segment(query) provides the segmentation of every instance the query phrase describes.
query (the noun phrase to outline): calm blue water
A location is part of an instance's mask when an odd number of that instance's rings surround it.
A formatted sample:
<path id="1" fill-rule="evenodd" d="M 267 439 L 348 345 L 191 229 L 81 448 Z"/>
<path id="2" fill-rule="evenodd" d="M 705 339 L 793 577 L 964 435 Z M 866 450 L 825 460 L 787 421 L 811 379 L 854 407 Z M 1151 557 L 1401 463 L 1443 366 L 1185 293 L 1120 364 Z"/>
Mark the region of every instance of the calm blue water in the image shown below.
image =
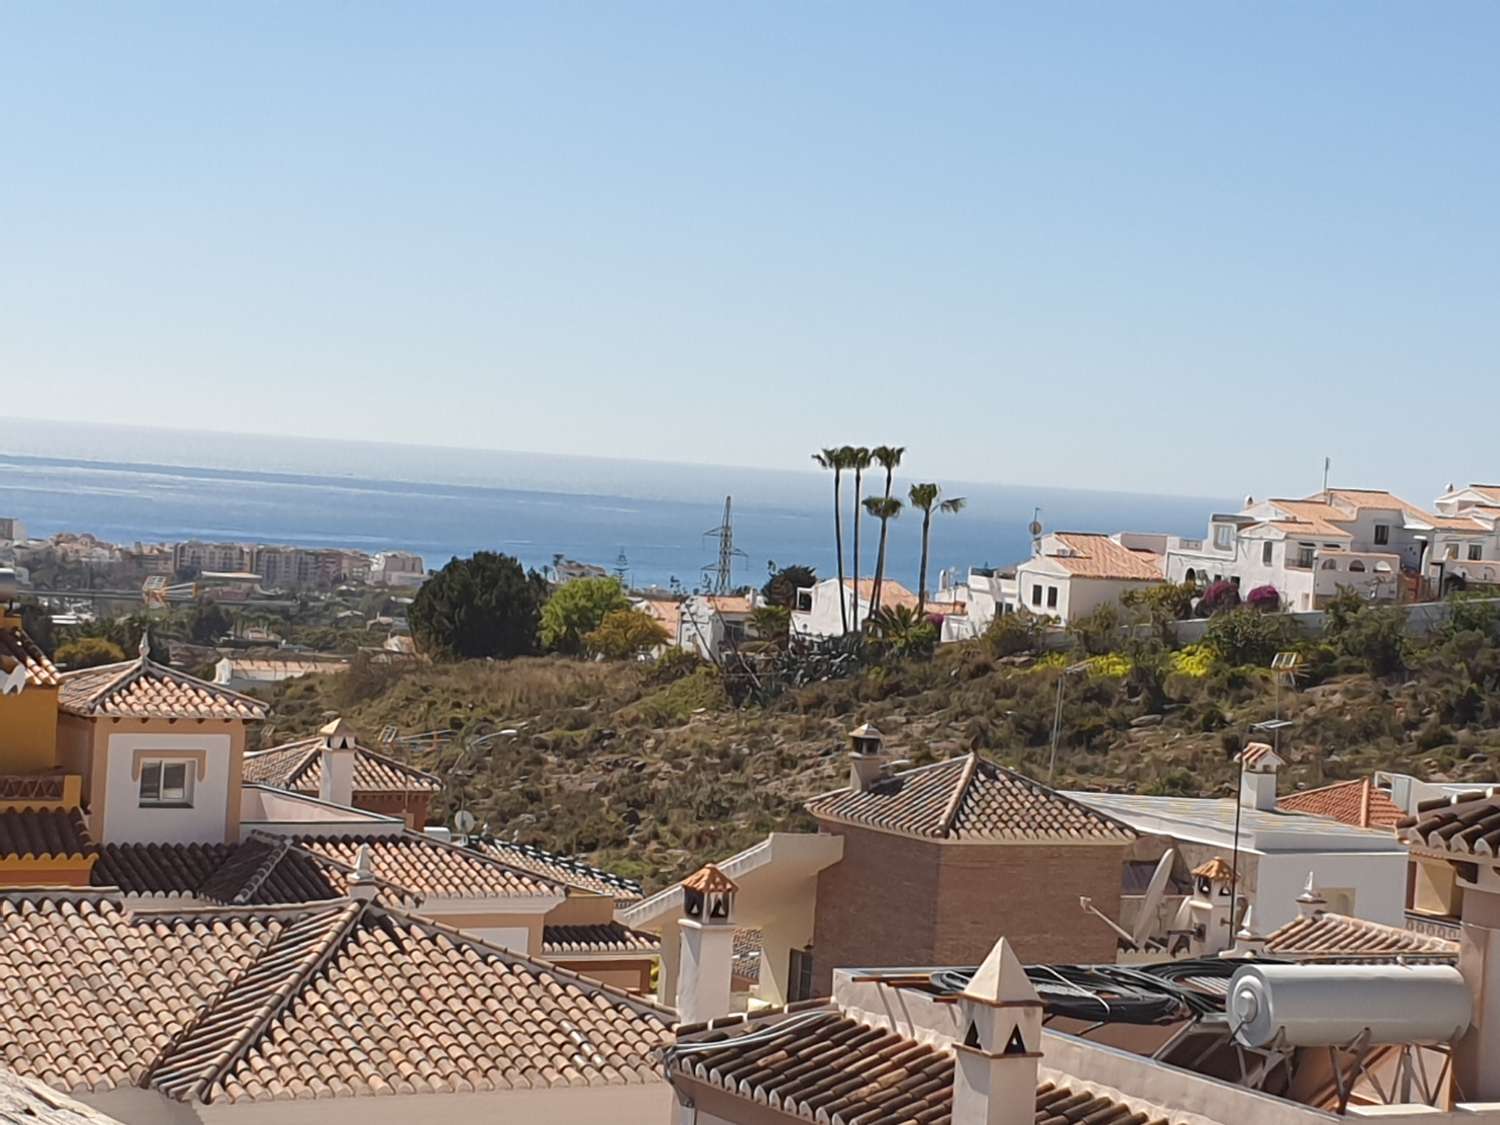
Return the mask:
<path id="1" fill-rule="evenodd" d="M 725 495 L 733 494 L 735 542 L 748 556 L 736 562 L 736 580 L 762 582 L 769 562 L 813 564 L 822 575 L 833 574 L 831 476 L 814 470 L 795 472 L 243 435 L 192 435 L 171 431 L 27 421 L 6 426 L 0 442 L 0 515 L 20 516 L 33 536 L 83 530 L 116 542 L 216 539 L 417 551 L 433 566 L 480 549 L 498 549 L 540 568 L 557 554 L 610 566 L 623 549 L 634 584 L 666 584 L 674 577 L 693 588 L 718 546 L 702 532 L 719 524 Z M 1234 507 L 1231 501 L 945 481 L 947 493 L 967 496 L 970 506 L 959 515 L 934 517 L 932 568 L 1014 563 L 1029 554 L 1028 524 L 1037 506 L 1048 529 L 1157 531 L 1201 535 L 1210 511 Z M 892 524 L 888 569 L 914 587 L 919 553 L 919 520 L 907 515 Z M 862 574 L 873 570 L 876 524 L 865 520 Z"/>

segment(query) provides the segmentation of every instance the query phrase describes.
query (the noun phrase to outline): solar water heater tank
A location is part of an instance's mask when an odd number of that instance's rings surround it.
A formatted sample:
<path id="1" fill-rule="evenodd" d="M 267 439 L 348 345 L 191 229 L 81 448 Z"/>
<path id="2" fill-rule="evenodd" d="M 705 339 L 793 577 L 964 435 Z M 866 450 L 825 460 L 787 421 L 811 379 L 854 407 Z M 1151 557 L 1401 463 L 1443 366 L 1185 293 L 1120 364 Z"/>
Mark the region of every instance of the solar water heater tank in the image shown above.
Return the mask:
<path id="1" fill-rule="evenodd" d="M 1282 965 L 1245 964 L 1231 979 L 1227 1003 L 1229 1021 L 1240 1043 L 1257 1048 L 1279 1041 L 1288 1047 L 1347 1045 L 1368 1030 L 1370 1044 L 1433 1044 L 1453 1042 L 1470 1026 L 1474 996 L 1457 969 L 1446 965 L 1344 965 L 1303 963 Z"/>

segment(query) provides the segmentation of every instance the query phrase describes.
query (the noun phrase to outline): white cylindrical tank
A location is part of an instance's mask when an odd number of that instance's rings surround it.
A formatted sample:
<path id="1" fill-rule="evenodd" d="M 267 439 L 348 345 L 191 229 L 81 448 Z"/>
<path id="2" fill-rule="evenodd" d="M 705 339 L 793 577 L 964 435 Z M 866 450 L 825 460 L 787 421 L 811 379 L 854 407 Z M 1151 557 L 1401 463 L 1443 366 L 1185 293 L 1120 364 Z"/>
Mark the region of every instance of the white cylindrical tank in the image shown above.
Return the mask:
<path id="1" fill-rule="evenodd" d="M 1368 1030 L 1373 1044 L 1431 1044 L 1452 1042 L 1468 1028 L 1472 1017 L 1473 994 L 1456 968 L 1444 965 L 1329 965 L 1328 964 L 1246 965 L 1233 974 L 1227 1000 L 1229 1022 L 1240 1042 L 1253 1047 L 1265 1046 L 1280 1037 L 1287 1046 L 1343 1045 Z"/>

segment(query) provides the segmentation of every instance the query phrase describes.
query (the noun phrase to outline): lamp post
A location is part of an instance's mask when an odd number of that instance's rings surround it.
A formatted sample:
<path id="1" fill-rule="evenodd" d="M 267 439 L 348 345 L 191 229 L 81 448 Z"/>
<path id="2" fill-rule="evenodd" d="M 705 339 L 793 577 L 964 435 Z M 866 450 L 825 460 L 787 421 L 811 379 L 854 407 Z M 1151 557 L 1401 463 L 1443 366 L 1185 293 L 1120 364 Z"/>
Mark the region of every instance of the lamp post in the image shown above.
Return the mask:
<path id="1" fill-rule="evenodd" d="M 1055 770 L 1061 723 L 1064 684 L 1068 677 L 1086 672 L 1089 667 L 1089 661 L 1081 661 L 1063 669 L 1058 678 L 1054 720 L 1051 736 L 1048 777 L 1047 783 L 1050 788 L 1054 783 Z"/>
<path id="2" fill-rule="evenodd" d="M 1239 770 L 1239 781 L 1235 798 L 1235 816 L 1233 836 L 1230 895 L 1231 899 L 1230 936 L 1237 934 L 1238 882 L 1238 867 L 1240 855 L 1240 842 L 1244 792 L 1245 754 L 1242 750 L 1238 758 Z M 1279 753 L 1279 731 L 1293 725 L 1292 721 L 1277 718 L 1253 724 L 1249 730 L 1263 735 L 1269 733 L 1273 740 L 1273 752 Z"/>

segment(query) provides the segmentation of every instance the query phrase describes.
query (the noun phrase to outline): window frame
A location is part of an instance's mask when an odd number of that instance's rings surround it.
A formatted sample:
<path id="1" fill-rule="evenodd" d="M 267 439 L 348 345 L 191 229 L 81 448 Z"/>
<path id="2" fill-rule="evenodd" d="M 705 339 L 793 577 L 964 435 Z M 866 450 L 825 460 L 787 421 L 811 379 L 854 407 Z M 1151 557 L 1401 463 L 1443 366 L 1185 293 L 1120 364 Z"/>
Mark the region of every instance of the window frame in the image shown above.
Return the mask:
<path id="1" fill-rule="evenodd" d="M 1262 552 L 1262 566 L 1273 566 L 1274 543 L 1271 540 L 1264 541 Z"/>
<path id="2" fill-rule="evenodd" d="M 1057 608 L 1058 602 L 1058 587 L 1054 585 L 1047 586 L 1047 601 L 1046 605 L 1048 609 L 1053 609 Z"/>
<path id="3" fill-rule="evenodd" d="M 1386 524 L 1375 524 L 1373 531 L 1373 541 L 1375 545 L 1388 545 L 1390 540 L 1390 525 Z"/>
<path id="4" fill-rule="evenodd" d="M 1483 544 L 1469 544 L 1467 561 L 1483 561 Z"/>
<path id="5" fill-rule="evenodd" d="M 137 788 L 137 802 L 140 809 L 182 809 L 194 807 L 194 762 L 190 759 L 163 756 L 158 758 L 149 758 L 142 761 Z M 168 772 L 181 771 L 181 784 L 168 785 Z"/>

